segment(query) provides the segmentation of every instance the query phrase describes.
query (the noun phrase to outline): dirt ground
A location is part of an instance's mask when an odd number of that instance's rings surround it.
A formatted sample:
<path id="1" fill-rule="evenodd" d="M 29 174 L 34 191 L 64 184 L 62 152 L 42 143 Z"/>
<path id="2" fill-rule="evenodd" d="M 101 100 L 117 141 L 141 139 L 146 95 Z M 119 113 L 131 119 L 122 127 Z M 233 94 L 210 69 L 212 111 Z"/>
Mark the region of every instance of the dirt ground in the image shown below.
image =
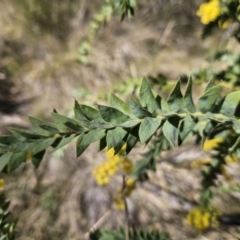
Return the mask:
<path id="1" fill-rule="evenodd" d="M 226 41 L 226 33 L 216 32 L 214 37 L 205 40 L 201 40 L 201 26 L 195 13 L 201 1 L 170 1 L 162 0 L 140 1 L 134 18 L 120 24 L 118 15 L 100 29 L 89 56 L 89 65 L 81 65 L 77 62 L 79 45 L 88 32 L 88 25 L 94 12 L 100 7 L 102 1 L 77 1 L 76 10 L 73 16 L 67 18 L 68 23 L 63 31 L 58 21 L 49 23 L 48 28 L 39 24 L 26 6 L 15 0 L 2 0 L 0 5 L 0 128 L 2 133 L 7 133 L 6 126 L 29 127 L 27 115 L 49 120 L 51 112 L 55 107 L 60 113 L 72 116 L 72 107 L 75 99 L 82 103 L 92 105 L 99 103 L 107 104 L 109 94 L 112 90 L 126 99 L 139 87 L 141 77 L 165 74 L 173 83 L 182 74 L 201 69 L 207 66 L 206 58 L 210 53 L 227 46 L 231 48 L 235 46 L 234 40 Z M 123 212 L 115 209 L 112 202 L 115 186 L 120 183 L 117 177 L 108 187 L 98 187 L 91 173 L 94 165 L 105 159 L 105 153 L 96 153 L 96 145 L 91 146 L 81 157 L 76 158 L 74 144 L 70 144 L 67 148 L 45 156 L 40 168 L 36 170 L 30 163 L 24 164 L 10 176 L 1 175 L 6 181 L 6 193 L 11 201 L 11 210 L 18 219 L 18 240 L 27 240 L 84 239 L 91 227 L 116 227 L 122 225 L 124 218 Z M 170 152 L 165 154 L 162 162 L 158 164 L 156 173 L 150 173 L 150 182 L 138 186 L 129 200 L 130 216 L 135 225 L 155 229 L 168 231 L 173 239 L 203 239 L 238 239 L 240 232 L 239 227 L 225 226 L 215 230 L 199 233 L 185 224 L 184 219 L 187 213 L 196 203 L 199 197 L 198 191 L 200 178 L 199 171 L 173 164 L 175 158 L 180 152 Z M 238 211 L 239 196 L 230 196 L 217 192 L 218 197 L 215 204 L 223 211 L 230 213 Z M 199 148 L 189 145 L 180 150 L 184 161 L 189 157 L 195 159 L 202 155 Z M 145 149 L 140 146 L 129 155 L 131 159 L 137 160 Z M 237 170 L 240 166 L 233 166 L 228 170 L 233 176 L 238 177 Z M 196 86 L 195 97 L 199 96 L 202 88 Z M 65 5 L 61 5 L 57 11 L 66 11 Z"/>

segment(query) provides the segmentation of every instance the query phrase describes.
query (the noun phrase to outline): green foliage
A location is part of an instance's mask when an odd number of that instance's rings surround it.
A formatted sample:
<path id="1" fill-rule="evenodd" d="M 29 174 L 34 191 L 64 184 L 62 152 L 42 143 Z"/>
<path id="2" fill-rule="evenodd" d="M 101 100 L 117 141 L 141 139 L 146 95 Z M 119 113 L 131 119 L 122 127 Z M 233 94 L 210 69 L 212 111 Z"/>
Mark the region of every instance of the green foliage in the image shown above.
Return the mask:
<path id="1" fill-rule="evenodd" d="M 203 205 L 207 205 L 208 200 L 211 196 L 211 192 L 210 188 L 215 185 L 215 180 L 225 162 L 222 154 L 233 154 L 239 146 L 239 138 L 240 126 L 238 109 L 240 105 L 240 91 L 231 92 L 222 97 L 220 93 L 221 89 L 220 85 L 214 85 L 213 80 L 209 81 L 203 94 L 199 99 L 196 106 L 194 104 L 192 100 L 192 80 L 190 79 L 184 94 L 181 93 L 180 84 L 178 81 L 166 101 L 153 93 L 148 83 L 147 79 L 143 79 L 140 89 L 140 95 L 139 100 L 130 99 L 128 103 L 124 102 L 115 95 L 111 95 L 111 107 L 108 106 L 98 105 L 98 110 L 75 102 L 74 110 L 75 114 L 75 119 L 68 118 L 55 112 L 51 115 L 54 122 L 50 123 L 30 117 L 33 128 L 33 131 L 15 128 L 10 129 L 14 136 L 0 136 L 0 148 L 1 170 L 8 173 L 14 171 L 20 164 L 28 159 L 30 153 L 33 164 L 38 167 L 42 159 L 47 148 L 51 146 L 55 150 L 66 145 L 74 139 L 76 139 L 77 156 L 80 156 L 89 146 L 92 142 L 99 142 L 99 150 L 106 148 L 114 148 L 116 154 L 126 142 L 127 148 L 127 154 L 139 142 L 146 145 L 151 140 L 151 145 L 149 149 L 143 156 L 143 160 L 137 163 L 133 175 L 140 181 L 147 180 L 147 175 L 146 170 L 155 170 L 156 159 L 160 157 L 162 151 L 179 146 L 191 136 L 195 136 L 204 143 L 206 138 L 214 138 L 222 134 L 231 134 L 231 141 L 227 138 L 219 149 L 219 154 L 211 156 L 214 160 L 203 173 L 202 190 L 202 199 Z"/>
<path id="2" fill-rule="evenodd" d="M 90 24 L 90 29 L 88 34 L 85 40 L 80 45 L 78 51 L 80 55 L 79 56 L 77 60 L 81 63 L 83 64 L 87 64 L 88 63 L 88 59 L 87 57 L 91 49 L 91 47 L 96 37 L 97 33 L 100 28 L 104 23 L 109 21 L 113 16 L 115 14 L 120 14 L 121 16 L 121 21 L 122 21 L 126 18 L 124 17 L 129 17 L 134 15 L 134 9 L 136 6 L 135 0 L 105 0 L 105 2 L 100 9 L 94 16 L 93 19 Z"/>
<path id="3" fill-rule="evenodd" d="M 206 79 L 207 79 L 211 78 L 214 82 L 218 83 L 231 89 L 234 89 L 239 88 L 240 84 L 240 70 L 239 66 L 240 62 L 240 56 L 238 53 L 234 53 L 226 51 L 221 51 L 223 52 L 218 52 L 212 56 L 209 60 L 212 62 L 222 63 L 226 65 L 225 67 L 219 70 L 215 70 L 210 67 L 207 68 L 196 72 L 192 74 L 191 75 L 192 79 L 200 84 L 206 81 Z M 182 77 L 181 75 L 181 81 L 184 81 L 183 82 L 187 81 L 188 77 L 187 75 L 183 75 Z"/>
<path id="4" fill-rule="evenodd" d="M 12 221 L 11 218 L 10 214 L 11 214 L 8 210 L 8 209 L 10 202 L 6 200 L 4 194 L 1 194 L 0 197 L 0 240 L 14 240 L 15 238 L 16 231 L 15 229 L 16 221 Z"/>
<path id="5" fill-rule="evenodd" d="M 129 238 L 132 240 L 171 240 L 170 236 L 167 233 L 163 232 L 153 231 L 148 231 L 141 229 L 131 232 Z M 125 240 L 126 238 L 125 232 L 124 229 L 114 230 L 107 230 L 103 229 L 101 230 L 97 230 L 91 233 L 90 234 L 90 240 Z"/>

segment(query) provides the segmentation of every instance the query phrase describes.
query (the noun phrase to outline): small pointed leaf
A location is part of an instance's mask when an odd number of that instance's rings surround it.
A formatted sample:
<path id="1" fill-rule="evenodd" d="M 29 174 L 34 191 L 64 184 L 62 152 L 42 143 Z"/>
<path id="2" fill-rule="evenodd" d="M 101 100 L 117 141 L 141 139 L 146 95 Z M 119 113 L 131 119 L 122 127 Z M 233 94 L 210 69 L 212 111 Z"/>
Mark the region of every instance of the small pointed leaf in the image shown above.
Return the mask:
<path id="1" fill-rule="evenodd" d="M 201 112 L 206 113 L 211 111 L 215 106 L 216 102 L 219 97 L 219 94 L 221 90 L 221 86 L 217 85 L 219 86 L 215 86 L 206 91 L 202 97 L 198 100 L 198 108 Z"/>
<path id="2" fill-rule="evenodd" d="M 152 115 L 152 114 L 140 106 L 132 99 L 130 99 L 129 104 L 131 112 L 135 117 L 142 119 L 146 117 L 151 117 Z"/>
<path id="3" fill-rule="evenodd" d="M 60 142 L 59 143 L 54 149 L 53 151 L 55 151 L 70 143 L 75 137 L 76 135 L 75 134 L 71 134 L 71 135 L 66 137 L 62 137 Z"/>
<path id="4" fill-rule="evenodd" d="M 177 146 L 177 140 L 178 126 L 180 119 L 176 117 L 173 117 L 169 119 L 163 124 L 162 130 L 164 135 L 167 139 L 173 148 L 176 148 Z"/>
<path id="5" fill-rule="evenodd" d="M 14 171 L 14 170 L 20 166 L 20 164 L 26 160 L 27 151 L 22 151 L 24 152 L 14 153 L 12 154 L 9 160 L 8 165 L 8 173 L 10 173 Z"/>
<path id="6" fill-rule="evenodd" d="M 2 172 L 2 171 L 9 162 L 10 159 L 13 153 L 9 152 L 6 153 L 0 157 L 0 172 Z"/>
<path id="7" fill-rule="evenodd" d="M 89 120 L 101 119 L 101 116 L 98 110 L 95 109 L 86 105 L 80 105 L 81 110 L 85 117 Z"/>
<path id="8" fill-rule="evenodd" d="M 140 126 L 139 130 L 139 134 L 140 140 L 142 144 L 147 142 L 157 130 L 160 126 L 162 122 L 160 119 L 154 118 L 150 118 L 148 117 L 144 119 Z"/>
<path id="9" fill-rule="evenodd" d="M 128 105 L 115 95 L 113 94 L 111 94 L 110 103 L 113 108 L 117 109 L 127 115 L 131 114 L 130 113 L 130 110 Z"/>
<path id="10" fill-rule="evenodd" d="M 31 148 L 33 155 L 34 155 L 44 150 L 45 150 L 55 142 L 56 138 L 48 138 L 46 139 L 41 139 L 34 141 L 33 145 L 32 146 L 32 150 Z"/>
<path id="11" fill-rule="evenodd" d="M 240 89 L 239 91 L 235 91 L 230 93 L 226 95 L 221 106 L 220 113 L 221 113 L 226 116 L 233 117 L 233 116 L 240 117 Z"/>
<path id="12" fill-rule="evenodd" d="M 81 121 L 83 120 L 84 121 L 88 120 L 84 114 L 83 113 L 80 105 L 75 99 L 74 111 L 76 120 Z"/>
<path id="13" fill-rule="evenodd" d="M 179 145 L 183 144 L 182 143 L 189 134 L 193 129 L 196 123 L 195 123 L 191 117 L 191 116 L 188 115 L 187 117 L 180 121 L 179 128 Z"/>
<path id="14" fill-rule="evenodd" d="M 195 108 L 192 97 L 192 81 L 193 80 L 189 79 L 188 82 L 185 92 L 184 96 L 183 97 L 183 102 L 184 108 L 185 108 L 190 112 L 194 112 L 195 110 Z"/>
<path id="15" fill-rule="evenodd" d="M 69 131 L 69 127 L 67 125 L 72 126 L 75 125 L 75 129 L 78 129 L 78 131 L 82 128 L 76 120 L 69 118 L 63 115 L 61 115 L 57 113 L 52 113 L 52 117 L 54 122 L 59 129 L 63 131 L 67 132 Z"/>
<path id="16" fill-rule="evenodd" d="M 206 92 L 215 86 L 214 79 L 215 78 L 211 78 L 208 82 L 206 87 L 204 91 L 205 92 Z"/>
<path id="17" fill-rule="evenodd" d="M 139 139 L 139 134 L 138 136 L 139 130 L 139 126 L 140 125 L 136 126 L 133 128 L 131 130 L 128 135 L 127 141 L 126 142 L 127 146 L 126 147 L 126 153 L 128 154 L 134 147 L 137 143 Z"/>
<path id="18" fill-rule="evenodd" d="M 110 148 L 117 146 L 125 136 L 127 133 L 127 131 L 120 127 L 116 127 L 115 129 L 111 130 L 110 129 L 107 133 L 107 138 L 106 138 L 108 149 L 112 149 Z"/>
<path id="19" fill-rule="evenodd" d="M 119 125 L 120 127 L 127 128 L 131 128 L 139 124 L 140 122 L 136 120 L 130 120 L 128 121 L 127 121 Z"/>
<path id="20" fill-rule="evenodd" d="M 101 115 L 102 118 L 107 122 L 117 125 L 123 123 L 128 120 L 129 120 L 129 117 L 123 113 L 118 110 L 114 108 L 101 105 L 98 105 L 99 111 Z"/>
<path id="21" fill-rule="evenodd" d="M 83 135 L 83 140 L 82 138 L 80 142 L 78 139 L 77 144 L 77 157 L 78 157 L 88 148 L 91 143 L 98 141 L 104 137 L 105 135 L 105 130 L 101 129 L 95 129 L 91 130 L 86 134 Z"/>
<path id="22" fill-rule="evenodd" d="M 168 105 L 169 105 L 171 110 L 175 112 L 177 112 L 183 109 L 183 98 L 180 87 L 180 82 L 179 80 L 176 84 L 169 97 L 167 100 Z"/>
<path id="23" fill-rule="evenodd" d="M 35 167 L 38 168 L 44 156 L 46 151 L 44 150 L 40 152 L 39 152 L 36 154 L 32 156 L 32 162 Z"/>
<path id="24" fill-rule="evenodd" d="M 158 109 L 158 106 L 154 96 L 150 87 L 148 83 L 146 78 L 143 78 L 142 83 L 140 90 L 140 102 L 143 107 L 147 108 L 149 112 L 153 113 L 154 112 Z"/>
<path id="25" fill-rule="evenodd" d="M 50 136 L 51 134 L 52 133 L 48 131 L 43 129 L 44 128 L 42 128 L 39 126 L 45 125 L 45 126 L 47 125 L 51 127 L 54 127 L 53 124 L 49 123 L 33 117 L 29 117 L 29 119 L 31 123 L 34 128 L 34 131 L 41 135 L 46 136 Z"/>

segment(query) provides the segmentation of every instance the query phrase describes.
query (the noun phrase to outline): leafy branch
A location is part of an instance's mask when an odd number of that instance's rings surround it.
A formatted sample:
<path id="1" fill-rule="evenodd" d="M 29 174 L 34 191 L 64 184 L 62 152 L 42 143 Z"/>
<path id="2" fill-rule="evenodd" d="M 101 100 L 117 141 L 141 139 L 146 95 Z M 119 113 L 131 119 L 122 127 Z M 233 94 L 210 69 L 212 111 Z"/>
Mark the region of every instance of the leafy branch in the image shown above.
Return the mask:
<path id="1" fill-rule="evenodd" d="M 61 115 L 55 111 L 52 114 L 52 122 L 47 122 L 31 117 L 29 119 L 34 130 L 28 130 L 17 128 L 9 128 L 14 136 L 0 136 L 0 171 L 9 173 L 15 170 L 21 163 L 30 159 L 35 166 L 38 167 L 48 147 L 52 147 L 54 151 L 66 145 L 76 138 L 76 154 L 78 158 L 94 141 L 99 143 L 98 150 L 114 148 L 115 154 L 117 154 L 125 143 L 127 155 L 133 149 L 138 142 L 142 144 L 147 144 L 151 141 L 152 145 L 149 150 L 142 156 L 145 158 L 137 163 L 134 172 L 136 179 L 143 180 L 147 179 L 146 169 L 155 170 L 155 166 L 156 158 L 160 156 L 162 151 L 180 146 L 185 141 L 194 136 L 196 136 L 197 141 L 205 142 L 206 138 L 210 139 L 224 133 L 233 133 L 220 154 L 231 154 L 235 152 L 239 158 L 240 154 L 237 150 L 240 144 L 240 130 L 239 109 L 240 91 L 231 92 L 221 97 L 221 85 L 214 85 L 213 81 L 209 81 L 202 96 L 198 100 L 196 106 L 193 102 L 192 95 L 192 83 L 191 79 L 189 80 L 184 94 L 182 94 L 179 80 L 166 101 L 158 95 L 154 95 L 149 85 L 147 79 L 143 79 L 140 89 L 140 94 L 139 99 L 131 99 L 126 103 L 112 93 L 109 106 L 98 105 L 96 109 L 89 106 L 80 104 L 76 100 L 74 105 L 75 118 L 73 119 Z M 214 184 L 214 180 L 224 161 L 217 161 L 214 166 L 210 167 L 208 172 L 204 173 L 203 185 L 207 190 Z"/>

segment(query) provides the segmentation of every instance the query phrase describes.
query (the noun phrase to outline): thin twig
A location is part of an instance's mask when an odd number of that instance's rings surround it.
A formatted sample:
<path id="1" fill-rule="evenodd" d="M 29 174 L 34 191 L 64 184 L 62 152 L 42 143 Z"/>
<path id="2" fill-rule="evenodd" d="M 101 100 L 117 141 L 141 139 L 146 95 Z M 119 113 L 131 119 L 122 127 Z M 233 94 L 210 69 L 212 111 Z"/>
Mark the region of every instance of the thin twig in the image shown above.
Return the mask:
<path id="1" fill-rule="evenodd" d="M 109 216 L 111 214 L 111 210 L 107 210 L 101 218 L 92 226 L 86 234 L 85 233 L 84 239 L 89 239 L 90 233 L 91 232 L 101 227 L 104 222 Z"/>
<path id="2" fill-rule="evenodd" d="M 126 178 L 123 174 L 123 184 L 122 188 L 123 192 L 123 197 L 125 212 L 126 225 L 125 226 L 126 236 L 126 240 L 130 240 L 129 235 L 130 224 L 129 221 L 129 215 L 127 203 L 126 198 Z"/>

